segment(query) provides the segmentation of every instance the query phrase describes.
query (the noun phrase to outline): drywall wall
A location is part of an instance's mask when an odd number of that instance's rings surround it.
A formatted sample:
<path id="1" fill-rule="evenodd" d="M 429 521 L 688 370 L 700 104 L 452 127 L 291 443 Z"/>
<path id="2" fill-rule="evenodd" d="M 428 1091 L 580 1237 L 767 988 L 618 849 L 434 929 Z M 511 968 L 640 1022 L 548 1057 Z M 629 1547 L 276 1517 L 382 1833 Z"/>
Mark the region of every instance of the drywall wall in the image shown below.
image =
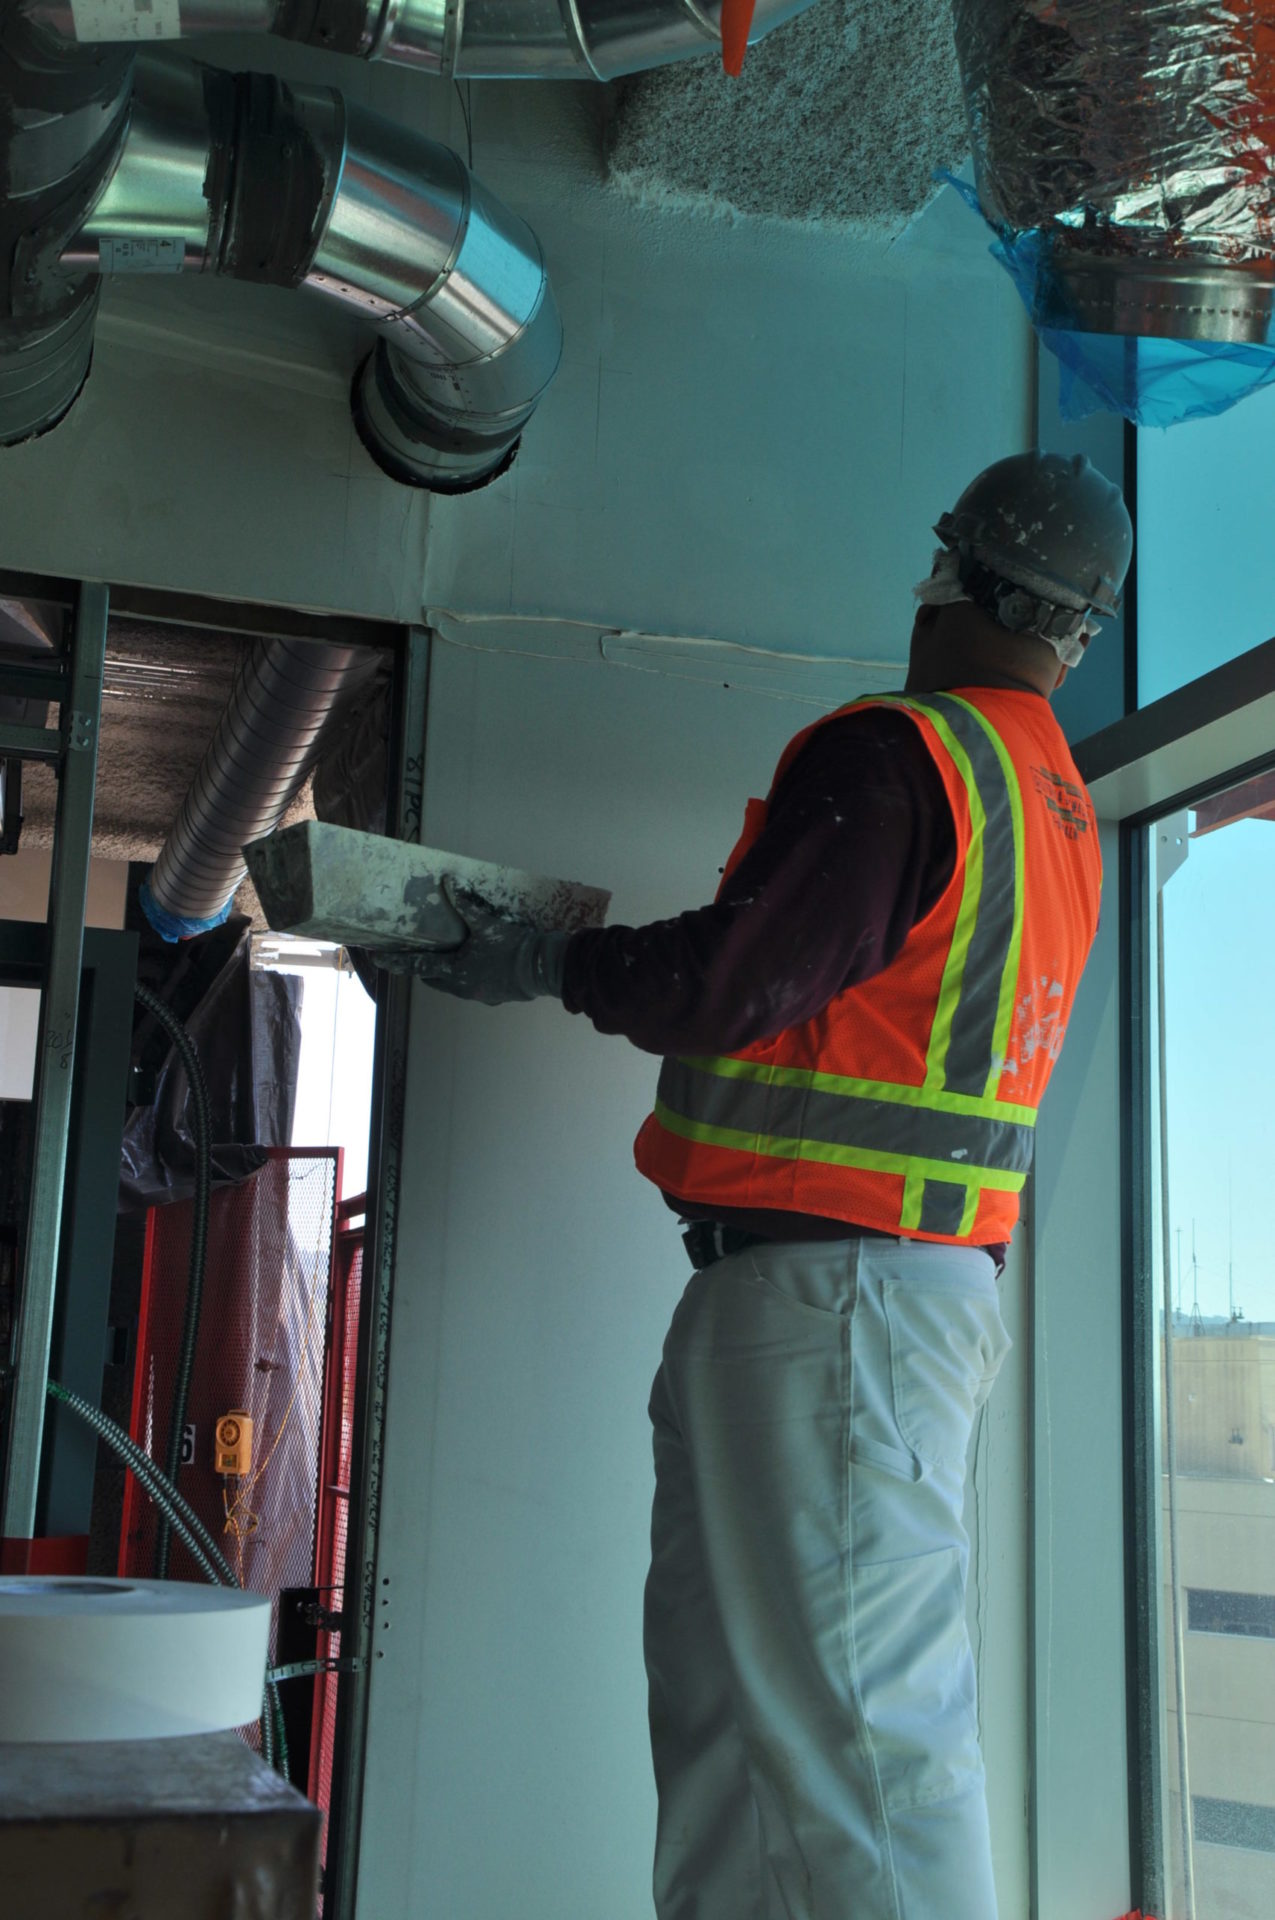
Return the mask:
<path id="1" fill-rule="evenodd" d="M 424 1912 L 533 1920 L 647 1920 L 655 1808 L 646 1730 L 641 1635 L 652 1476 L 647 1399 L 669 1317 L 689 1274 L 674 1219 L 632 1166 L 631 1139 L 650 1104 L 657 1062 L 545 1002 L 487 1010 L 418 989 L 413 1003 L 405 1139 L 411 1144 L 400 1214 L 380 1541 L 390 1620 L 373 1667 L 359 1920 L 406 1920 Z M 672 913 L 706 898 L 739 827 L 744 797 L 764 786 L 784 742 L 818 710 L 802 701 L 585 658 L 537 658 L 438 643 L 432 665 L 424 831 L 431 841 L 613 886 L 613 918 L 632 922 Z M 1016 1343 L 977 1437 L 967 1523 L 976 1551 L 970 1598 L 1002 1911 L 1025 1912 L 1028 1874 L 1024 1790 L 1027 1775 L 1026 1282 L 1017 1254 L 1003 1282 L 1004 1314 Z M 858 692 L 867 676 L 845 673 L 844 692 Z"/>
<path id="2" fill-rule="evenodd" d="M 1121 898 L 1118 830 L 1103 827 L 1104 909 L 1095 946 L 1075 1003 L 1067 1040 L 1038 1122 L 1031 1239 L 1035 1278 L 1032 1319 L 1034 1428 L 1031 1438 L 1035 1615 L 1032 1653 L 1034 1903 L 1041 1920 L 1068 1920 L 1078 1914 L 1123 1912 L 1131 1903 L 1130 1770 L 1125 1685 L 1124 1302 L 1122 1288 L 1123 1183 L 1128 1176 L 1121 1159 L 1120 919 L 1109 903 Z"/>
<path id="3" fill-rule="evenodd" d="M 565 361 L 508 478 L 470 500 L 434 503 L 425 594 L 431 608 L 558 615 L 669 634 L 706 635 L 780 650 L 900 658 L 910 618 L 910 587 L 931 561 L 933 522 L 980 465 L 1025 443 L 1033 360 L 1014 291 L 987 256 L 982 226 L 948 193 L 902 239 L 887 248 L 840 228 L 705 219 L 631 206 L 598 178 L 584 106 L 561 115 L 549 140 L 544 92 L 495 88 L 474 98 L 475 163 L 485 180 L 531 220 L 545 245 L 566 327 Z"/>
<path id="4" fill-rule="evenodd" d="M 66 422 L 39 440 L 0 452 L 0 566 L 394 619 L 412 618 L 418 606 L 427 513 L 425 498 L 386 479 L 366 455 L 350 422 L 347 393 L 362 347 L 356 332 L 297 296 L 226 283 L 120 280 L 106 288 L 90 382 Z"/>

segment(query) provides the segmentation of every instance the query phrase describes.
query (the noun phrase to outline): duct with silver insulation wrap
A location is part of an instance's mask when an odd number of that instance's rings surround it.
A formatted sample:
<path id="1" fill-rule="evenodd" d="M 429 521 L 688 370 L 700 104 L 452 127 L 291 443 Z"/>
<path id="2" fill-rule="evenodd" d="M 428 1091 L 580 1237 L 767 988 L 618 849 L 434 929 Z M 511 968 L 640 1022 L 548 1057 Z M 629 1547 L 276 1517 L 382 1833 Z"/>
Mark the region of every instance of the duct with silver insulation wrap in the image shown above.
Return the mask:
<path id="1" fill-rule="evenodd" d="M 289 87 L 274 78 L 145 59 L 139 61 L 128 122 L 91 206 L 74 205 L 74 220 L 47 218 L 42 229 L 44 272 L 81 285 L 111 271 L 201 272 L 307 289 L 368 321 L 382 337 L 355 377 L 354 416 L 368 450 L 396 480 L 456 493 L 484 484 L 504 470 L 561 357 L 561 326 L 539 245 L 529 228 L 485 191 L 451 150 L 346 104 L 335 90 Z"/>
<path id="2" fill-rule="evenodd" d="M 954 0 L 955 28 L 970 124 L 979 205 L 1000 238 L 1006 259 L 1038 327 L 1063 333 L 1191 343 L 1213 352 L 1269 346 L 1275 338 L 1275 35 L 1267 0 L 1099 0 Z M 1169 364 L 1164 352 L 1148 355 L 1147 365 Z"/>
<path id="3" fill-rule="evenodd" d="M 561 78 L 605 81 L 721 49 L 722 0 L 149 0 L 144 24 L 129 31 L 148 42 L 221 32 L 277 34 L 342 54 L 406 65 L 447 78 Z M 23 0 L 30 16 L 65 40 L 86 44 L 118 37 L 131 8 L 115 0 Z M 806 8 L 812 0 L 757 0 L 750 37 L 753 43 Z"/>
<path id="4" fill-rule="evenodd" d="M 256 642 L 241 659 L 226 707 L 141 896 L 148 917 L 165 938 L 176 941 L 222 922 L 246 869 L 242 846 L 271 832 L 301 788 L 313 764 L 325 725 L 373 676 L 380 658 L 374 650 L 320 641 L 271 639 Z"/>

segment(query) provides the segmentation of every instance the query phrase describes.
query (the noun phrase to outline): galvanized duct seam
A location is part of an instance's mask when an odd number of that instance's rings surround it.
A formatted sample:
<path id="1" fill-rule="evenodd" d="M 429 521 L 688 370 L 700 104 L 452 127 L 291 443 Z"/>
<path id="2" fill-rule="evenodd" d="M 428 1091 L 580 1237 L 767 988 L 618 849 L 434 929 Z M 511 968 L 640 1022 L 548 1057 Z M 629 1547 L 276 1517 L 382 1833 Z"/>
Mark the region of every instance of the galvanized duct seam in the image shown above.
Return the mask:
<path id="1" fill-rule="evenodd" d="M 20 0 L 28 17 L 62 40 L 83 45 L 110 39 L 174 40 L 220 33 L 271 33 L 347 55 L 405 65 L 448 78 L 567 78 L 609 81 L 631 73 L 711 53 L 720 48 L 722 0 L 151 0 L 141 24 L 120 25 L 126 18 L 116 0 Z M 757 0 L 749 39 L 753 44 L 812 4 L 812 0 Z"/>
<path id="2" fill-rule="evenodd" d="M 306 779 L 329 715 L 375 671 L 378 655 L 366 649 L 295 640 L 258 641 L 241 662 L 228 703 L 149 879 L 149 895 L 157 907 L 174 921 L 208 923 L 221 917 L 246 870 L 241 847 L 271 832 Z"/>

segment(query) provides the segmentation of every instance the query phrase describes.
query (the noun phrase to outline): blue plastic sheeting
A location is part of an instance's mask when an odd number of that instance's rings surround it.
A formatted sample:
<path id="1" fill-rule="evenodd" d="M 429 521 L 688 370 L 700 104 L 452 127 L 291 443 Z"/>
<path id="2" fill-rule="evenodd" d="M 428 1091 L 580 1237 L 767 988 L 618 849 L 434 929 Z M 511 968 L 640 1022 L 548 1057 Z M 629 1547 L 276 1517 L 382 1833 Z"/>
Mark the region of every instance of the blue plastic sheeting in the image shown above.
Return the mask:
<path id="1" fill-rule="evenodd" d="M 984 220 L 995 236 L 989 250 L 1011 276 L 1042 343 L 1061 362 L 1060 411 L 1064 420 L 1075 421 L 1101 409 L 1117 413 L 1140 426 L 1161 428 L 1221 413 L 1275 381 L 1275 346 L 1177 340 L 1146 336 L 1110 335 L 1043 325 L 1041 311 L 1057 311 L 1049 286 L 1048 236 L 1039 229 L 1018 231 L 987 221 L 972 187 L 946 171 L 940 175 Z"/>
<path id="2" fill-rule="evenodd" d="M 233 896 L 215 917 L 204 919 L 188 919 L 170 914 L 154 900 L 148 882 L 143 882 L 139 890 L 139 900 L 148 920 L 165 942 L 172 944 L 209 931 L 223 924 L 230 914 Z"/>

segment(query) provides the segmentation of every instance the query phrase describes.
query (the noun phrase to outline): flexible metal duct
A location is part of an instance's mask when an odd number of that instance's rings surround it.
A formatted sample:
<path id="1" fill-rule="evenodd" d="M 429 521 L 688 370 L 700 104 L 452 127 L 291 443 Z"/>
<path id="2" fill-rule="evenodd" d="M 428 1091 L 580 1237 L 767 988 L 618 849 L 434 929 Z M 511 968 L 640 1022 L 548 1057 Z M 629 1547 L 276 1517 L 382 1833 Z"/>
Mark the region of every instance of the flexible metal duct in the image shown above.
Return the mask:
<path id="1" fill-rule="evenodd" d="M 720 49 L 722 0 L 149 0 L 143 12 L 127 0 L 23 0 L 28 16 L 64 40 L 84 44 L 126 38 L 148 42 L 220 32 L 272 33 L 341 53 L 409 65 L 450 78 L 568 78 L 605 80 Z M 757 0 L 750 37 L 753 42 L 805 9 L 812 0 Z"/>
<path id="2" fill-rule="evenodd" d="M 1192 342 L 1267 343 L 1275 320 L 1275 37 L 1269 0 L 1053 0 L 954 0 L 956 34 L 969 110 L 980 205 L 1005 237 L 1036 322 L 1044 327 Z"/>
<path id="3" fill-rule="evenodd" d="M 229 701 L 148 881 L 143 904 L 157 928 L 172 939 L 219 922 L 246 870 L 241 847 L 272 831 L 307 778 L 328 715 L 374 673 L 379 656 L 371 649 L 297 640 L 260 640 L 246 653 L 236 673 Z"/>

